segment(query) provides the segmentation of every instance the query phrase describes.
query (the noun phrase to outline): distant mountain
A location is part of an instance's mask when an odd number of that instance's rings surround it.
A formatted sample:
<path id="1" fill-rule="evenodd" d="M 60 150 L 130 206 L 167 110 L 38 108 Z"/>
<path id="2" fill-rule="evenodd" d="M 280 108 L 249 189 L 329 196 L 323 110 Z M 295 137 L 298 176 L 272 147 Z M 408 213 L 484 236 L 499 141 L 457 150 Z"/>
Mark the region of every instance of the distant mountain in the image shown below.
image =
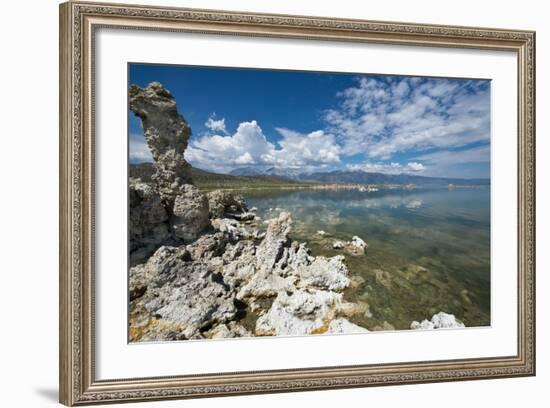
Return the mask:
<path id="1" fill-rule="evenodd" d="M 296 169 L 291 169 L 278 167 L 274 167 L 263 169 L 257 167 L 251 166 L 247 166 L 234 169 L 229 174 L 236 176 L 273 176 L 283 178 L 290 180 L 298 180 L 302 177 L 302 172 Z"/>
<path id="2" fill-rule="evenodd" d="M 293 180 L 299 180 L 302 178 L 303 174 L 304 173 L 297 169 L 290 169 L 277 167 L 273 167 L 266 170 L 265 174 L 269 175 L 288 179 Z"/>
<path id="3" fill-rule="evenodd" d="M 441 185 L 455 184 L 462 185 L 489 185 L 491 180 L 478 178 L 474 179 L 447 178 L 441 177 L 431 177 L 407 174 L 401 174 L 393 175 L 373 172 L 336 170 L 329 172 L 304 173 L 294 169 L 287 169 L 278 167 L 274 167 L 267 169 L 261 169 L 252 166 L 236 168 L 229 173 L 233 175 L 254 177 L 260 175 L 265 176 L 269 175 L 289 180 L 305 182 L 344 183 L 369 184 L 394 184 Z"/>
<path id="4" fill-rule="evenodd" d="M 404 173 L 395 175 L 380 173 L 357 171 L 346 171 L 339 170 L 330 172 L 318 172 L 307 175 L 303 174 L 299 177 L 300 181 L 314 181 L 328 183 L 346 183 L 369 184 L 404 184 L 427 185 L 446 185 L 450 184 L 467 185 L 490 185 L 490 179 L 466 179 L 454 178 L 432 177 L 413 175 Z"/>
<path id="5" fill-rule="evenodd" d="M 253 166 L 247 166 L 245 167 L 241 167 L 233 170 L 228 174 L 235 176 L 255 176 L 264 175 L 265 171 Z"/>
<path id="6" fill-rule="evenodd" d="M 257 185 L 286 184 L 299 182 L 322 183 L 383 184 L 414 184 L 420 186 L 445 186 L 449 184 L 464 185 L 490 185 L 490 180 L 478 178 L 471 179 L 432 177 L 404 174 L 393 175 L 381 173 L 358 171 L 348 171 L 338 170 L 329 172 L 301 173 L 293 169 L 287 169 L 274 167 L 264 170 L 250 166 L 235 169 L 228 174 L 219 174 L 195 168 L 191 169 L 193 180 L 199 185 L 218 187 L 241 185 Z M 151 162 L 135 165 L 130 165 L 130 176 L 140 178 L 144 180 L 150 180 L 153 170 Z"/>

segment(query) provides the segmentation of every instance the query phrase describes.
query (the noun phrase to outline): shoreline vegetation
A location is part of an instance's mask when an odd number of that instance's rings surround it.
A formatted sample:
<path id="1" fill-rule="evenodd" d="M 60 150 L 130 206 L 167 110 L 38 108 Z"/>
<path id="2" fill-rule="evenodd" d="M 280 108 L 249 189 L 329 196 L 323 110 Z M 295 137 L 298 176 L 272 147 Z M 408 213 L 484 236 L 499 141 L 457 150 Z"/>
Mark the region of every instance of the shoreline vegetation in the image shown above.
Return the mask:
<path id="1" fill-rule="evenodd" d="M 353 190 L 375 195 L 380 189 L 411 190 L 424 187 L 411 184 L 377 184 L 310 182 L 288 180 L 272 176 L 238 176 L 220 175 L 193 168 L 185 161 L 184 154 L 191 131 L 185 119 L 178 113 L 174 98 L 160 83 L 154 82 L 143 88 L 132 85 L 129 90 L 130 109 L 141 120 L 145 138 L 155 163 L 129 166 L 129 260 L 129 337 L 132 342 L 315 334 L 364 333 L 375 330 L 393 330 L 392 321 L 372 328 L 357 324 L 371 314 L 369 299 L 350 301 L 345 293 L 363 283 L 361 276 L 353 275 L 347 265 L 352 260 L 368 259 L 368 243 L 357 235 L 348 240 L 333 240 L 322 230 L 317 231 L 315 239 L 330 239 L 334 250 L 341 251 L 337 256 L 312 256 L 309 242 L 299 242 L 292 239 L 293 215 L 281 209 L 271 218 L 265 220 L 234 191 L 271 189 L 288 190 Z M 453 315 L 442 310 L 421 316 L 421 321 L 410 321 L 409 329 L 461 328 L 466 326 Z M 422 279 L 427 272 L 424 267 L 405 271 L 411 279 Z M 465 187 L 454 182 L 437 186 L 450 189 Z M 381 270 L 378 278 L 381 282 L 390 281 Z"/>

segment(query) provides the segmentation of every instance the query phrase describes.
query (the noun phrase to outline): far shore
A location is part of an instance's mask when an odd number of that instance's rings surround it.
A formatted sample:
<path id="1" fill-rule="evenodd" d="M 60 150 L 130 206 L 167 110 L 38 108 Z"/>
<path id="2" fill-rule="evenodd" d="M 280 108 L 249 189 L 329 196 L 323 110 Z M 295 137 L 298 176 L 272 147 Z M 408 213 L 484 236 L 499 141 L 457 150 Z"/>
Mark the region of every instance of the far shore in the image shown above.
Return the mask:
<path id="1" fill-rule="evenodd" d="M 200 190 L 209 191 L 217 190 L 228 191 L 232 191 L 247 190 L 251 191 L 262 190 L 328 190 L 332 191 L 341 190 L 354 190 L 367 193 L 373 193 L 382 190 L 406 190 L 404 191 L 431 189 L 447 189 L 451 191 L 455 189 L 472 189 L 487 188 L 487 186 L 473 185 L 459 185 L 455 184 L 449 185 L 425 185 L 403 184 L 355 184 L 333 183 L 328 184 L 308 183 L 278 184 L 245 184 L 241 185 L 237 184 L 228 186 L 221 183 L 201 183 L 200 181 L 195 183 Z"/>

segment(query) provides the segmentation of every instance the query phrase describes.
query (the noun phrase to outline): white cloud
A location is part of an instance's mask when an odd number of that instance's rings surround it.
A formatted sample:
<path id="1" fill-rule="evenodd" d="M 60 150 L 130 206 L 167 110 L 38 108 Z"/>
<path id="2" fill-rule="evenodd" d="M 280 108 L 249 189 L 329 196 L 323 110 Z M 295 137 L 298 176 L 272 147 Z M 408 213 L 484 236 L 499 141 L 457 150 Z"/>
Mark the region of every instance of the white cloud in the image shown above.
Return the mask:
<path id="1" fill-rule="evenodd" d="M 425 166 L 421 163 L 415 162 L 411 162 L 407 164 L 407 168 L 408 168 L 412 171 L 416 172 L 420 172 L 425 170 Z"/>
<path id="2" fill-rule="evenodd" d="M 486 81 L 464 81 L 441 79 L 426 79 L 406 77 L 384 78 L 369 78 L 363 77 L 358 80 L 358 84 L 339 93 L 341 102 L 337 108 L 326 111 L 325 118 L 329 132 L 335 134 L 342 147 L 341 153 L 345 155 L 364 154 L 374 159 L 389 160 L 394 154 L 415 150 L 458 147 L 481 141 L 488 141 L 490 137 L 490 91 Z"/>
<path id="3" fill-rule="evenodd" d="M 308 134 L 304 134 L 285 128 L 276 128 L 283 138 L 278 143 L 281 148 L 275 151 L 276 162 L 281 165 L 294 168 L 303 167 L 320 167 L 331 164 L 335 164 L 340 162 L 340 147 L 336 144 L 334 136 L 330 134 L 326 134 L 321 130 L 312 132 Z"/>
<path id="4" fill-rule="evenodd" d="M 217 120 L 214 119 L 214 115 L 210 116 L 205 124 L 205 126 L 213 132 L 220 132 L 224 134 L 228 134 L 225 123 L 225 118 L 224 118 Z"/>
<path id="5" fill-rule="evenodd" d="M 192 140 L 185 153 L 185 157 L 192 165 L 209 170 L 223 171 L 227 171 L 238 165 L 256 163 L 264 163 L 266 158 L 272 155 L 275 147 L 272 143 L 268 142 L 261 128 L 256 121 L 241 122 L 236 132 L 232 135 L 223 136 L 219 135 L 205 135 L 196 140 Z"/>
<path id="6" fill-rule="evenodd" d="M 357 171 L 363 171 L 368 172 L 390 174 L 399 174 L 404 173 L 411 174 L 415 173 L 417 174 L 423 172 L 428 169 L 423 164 L 416 162 L 410 162 L 405 165 L 396 162 L 386 163 L 373 163 L 367 162 L 365 163 L 355 164 L 351 164 L 346 167 L 350 170 Z"/>
<path id="7" fill-rule="evenodd" d="M 254 164 L 255 162 L 249 152 L 245 152 L 244 154 L 235 159 L 235 163 L 238 164 L 242 165 L 245 164 Z"/>
<path id="8" fill-rule="evenodd" d="M 329 165 L 338 163 L 340 159 L 339 153 L 340 149 L 333 135 L 318 131 L 304 134 L 285 128 L 276 128 L 282 138 L 276 145 L 268 141 L 263 131 L 256 121 L 241 122 L 234 135 L 205 135 L 196 140 L 192 140 L 185 153 L 185 157 L 192 165 L 200 168 L 222 172 L 227 172 L 234 168 L 244 165 L 254 165 L 266 168 L 274 166 L 284 168 L 293 168 L 305 171 L 323 168 Z"/>
<path id="9" fill-rule="evenodd" d="M 129 159 L 131 163 L 153 162 L 152 156 L 148 146 L 143 136 L 138 134 L 130 134 L 129 153 Z"/>
<path id="10" fill-rule="evenodd" d="M 475 163 L 484 163 L 490 161 L 490 145 L 485 145 L 472 148 L 456 151 L 445 150 L 421 155 L 416 157 L 416 159 L 429 163 L 439 164 L 442 163 L 446 164 Z"/>

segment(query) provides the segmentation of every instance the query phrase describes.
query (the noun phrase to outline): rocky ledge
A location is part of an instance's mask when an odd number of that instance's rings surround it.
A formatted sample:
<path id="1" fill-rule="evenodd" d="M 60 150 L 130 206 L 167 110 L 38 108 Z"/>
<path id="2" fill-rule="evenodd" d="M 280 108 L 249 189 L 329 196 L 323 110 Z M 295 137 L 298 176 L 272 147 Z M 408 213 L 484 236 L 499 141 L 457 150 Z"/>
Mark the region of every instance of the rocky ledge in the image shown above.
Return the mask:
<path id="1" fill-rule="evenodd" d="M 355 332 L 368 331 L 349 322 L 347 318 L 366 311 L 362 307 L 345 301 L 341 292 L 351 283 L 342 256 L 330 258 L 310 256 L 306 244 L 288 239 L 292 221 L 289 213 L 281 213 L 279 217 L 269 221 L 265 237 L 260 240 L 239 238 L 223 228 L 204 235 L 191 244 L 177 246 L 161 246 L 146 263 L 133 266 L 130 270 L 130 290 L 131 310 L 136 312 L 129 329 L 134 340 L 185 339 L 277 335 L 292 335 Z M 245 317 L 251 314 L 257 317 L 255 322 Z"/>
<path id="2" fill-rule="evenodd" d="M 190 169 L 183 156 L 191 131 L 185 120 L 177 111 L 173 96 L 160 83 L 152 83 L 146 88 L 130 86 L 130 108 L 141 120 L 146 140 L 154 160 L 154 174 L 149 183 L 136 177 L 130 180 L 130 258 L 129 285 L 130 307 L 130 337 L 132 341 L 173 340 L 252 336 L 367 332 L 347 319 L 357 313 L 365 313 L 366 308 L 343 300 L 342 291 L 351 284 L 343 255 L 330 258 L 311 256 L 307 244 L 293 241 L 288 237 L 292 227 L 291 214 L 283 212 L 276 218 L 267 221 L 267 231 L 261 231 L 255 224 L 259 219 L 240 197 L 220 190 L 205 194 L 192 184 Z"/>

